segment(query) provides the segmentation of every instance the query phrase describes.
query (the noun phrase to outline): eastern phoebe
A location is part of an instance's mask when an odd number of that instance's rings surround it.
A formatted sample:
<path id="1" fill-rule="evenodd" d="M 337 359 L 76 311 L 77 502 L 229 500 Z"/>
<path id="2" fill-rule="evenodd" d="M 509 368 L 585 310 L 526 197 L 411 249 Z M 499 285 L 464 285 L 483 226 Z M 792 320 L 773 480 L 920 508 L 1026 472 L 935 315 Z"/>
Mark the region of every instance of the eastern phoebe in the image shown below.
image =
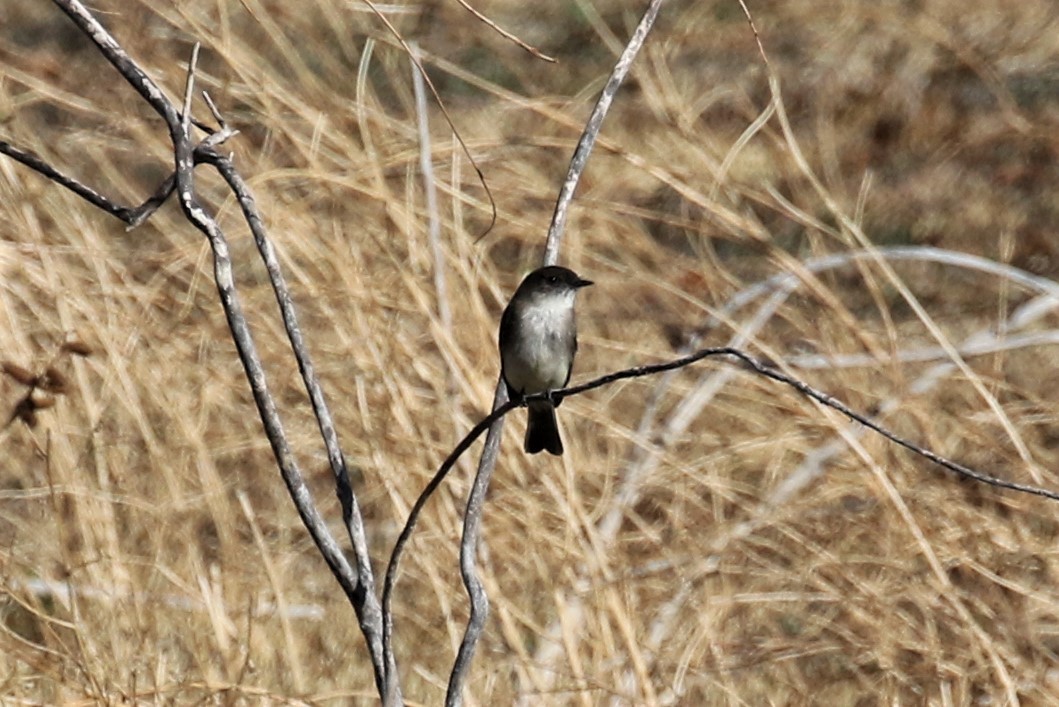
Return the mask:
<path id="1" fill-rule="evenodd" d="M 545 266 L 527 275 L 504 310 L 500 323 L 499 344 L 503 377 L 511 400 L 521 400 L 524 396 L 559 389 L 568 383 L 577 347 L 574 307 L 575 294 L 580 288 L 593 284 L 566 268 L 558 266 Z M 556 422 L 555 409 L 562 401 L 538 400 L 528 404 L 528 419 L 524 448 L 530 455 L 545 450 L 554 455 L 562 455 L 563 447 Z"/>

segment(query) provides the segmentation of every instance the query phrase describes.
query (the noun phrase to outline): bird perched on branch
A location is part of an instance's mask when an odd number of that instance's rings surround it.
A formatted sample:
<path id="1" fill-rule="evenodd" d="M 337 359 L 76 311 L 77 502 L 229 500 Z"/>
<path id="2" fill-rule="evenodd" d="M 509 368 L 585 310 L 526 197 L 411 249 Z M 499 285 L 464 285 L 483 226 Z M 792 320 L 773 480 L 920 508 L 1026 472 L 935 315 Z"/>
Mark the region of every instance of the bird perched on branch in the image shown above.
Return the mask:
<path id="1" fill-rule="evenodd" d="M 499 333 L 499 346 L 503 378 L 511 400 L 521 400 L 524 396 L 556 390 L 565 386 L 569 380 L 577 346 L 574 302 L 577 291 L 594 283 L 561 266 L 546 266 L 532 272 L 525 277 L 503 312 Z M 563 448 L 556 421 L 555 409 L 562 401 L 534 400 L 528 404 L 528 419 L 524 448 L 530 455 L 545 450 L 554 455 L 562 455 Z"/>

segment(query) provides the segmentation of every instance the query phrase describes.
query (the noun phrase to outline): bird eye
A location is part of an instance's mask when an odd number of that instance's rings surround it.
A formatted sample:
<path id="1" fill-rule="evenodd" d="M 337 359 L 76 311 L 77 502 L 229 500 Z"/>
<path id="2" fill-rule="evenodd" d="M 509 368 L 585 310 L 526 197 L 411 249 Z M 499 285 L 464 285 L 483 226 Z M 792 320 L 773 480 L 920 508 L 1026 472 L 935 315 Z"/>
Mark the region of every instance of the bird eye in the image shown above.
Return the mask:
<path id="1" fill-rule="evenodd" d="M 557 276 L 552 275 L 547 277 L 547 279 L 550 283 L 555 284 L 559 281 L 558 280 Z"/>

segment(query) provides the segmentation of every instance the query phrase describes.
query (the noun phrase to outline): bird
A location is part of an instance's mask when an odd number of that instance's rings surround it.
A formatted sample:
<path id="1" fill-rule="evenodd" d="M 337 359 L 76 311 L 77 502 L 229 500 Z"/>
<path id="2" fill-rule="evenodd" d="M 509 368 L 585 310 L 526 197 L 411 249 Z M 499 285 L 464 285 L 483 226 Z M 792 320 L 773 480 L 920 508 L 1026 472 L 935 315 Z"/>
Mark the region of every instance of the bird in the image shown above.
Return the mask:
<path id="1" fill-rule="evenodd" d="M 542 267 L 531 272 L 524 278 L 504 310 L 501 318 L 498 338 L 502 375 L 510 399 L 520 401 L 526 396 L 553 391 L 565 387 L 569 380 L 577 348 L 574 302 L 577 291 L 594 283 L 582 278 L 568 268 L 553 265 Z M 529 401 L 524 451 L 531 455 L 544 450 L 557 457 L 564 451 L 557 424 L 555 408 L 562 402 L 549 399 Z"/>

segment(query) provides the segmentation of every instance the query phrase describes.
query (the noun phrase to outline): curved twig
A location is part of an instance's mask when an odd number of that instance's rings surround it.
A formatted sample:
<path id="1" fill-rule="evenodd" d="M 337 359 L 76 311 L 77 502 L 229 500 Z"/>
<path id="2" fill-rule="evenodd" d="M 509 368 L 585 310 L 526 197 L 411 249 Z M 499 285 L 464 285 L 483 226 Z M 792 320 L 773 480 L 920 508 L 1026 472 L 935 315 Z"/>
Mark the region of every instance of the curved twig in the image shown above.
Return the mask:
<path id="1" fill-rule="evenodd" d="M 475 562 L 485 498 L 498 458 L 503 428 L 503 420 L 499 419 L 490 428 L 465 510 L 460 549 L 460 572 L 471 603 L 467 626 L 451 672 L 446 694 L 446 706 L 459 705 L 462 699 L 462 690 L 477 644 L 484 630 L 489 611 L 488 596 L 477 573 Z M 498 382 L 494 400 L 494 410 L 501 410 L 513 404 L 508 400 L 507 388 L 501 377 Z"/>
<path id="2" fill-rule="evenodd" d="M 384 652 L 388 655 L 392 655 L 392 634 L 393 626 L 392 603 L 392 594 L 397 579 L 400 560 L 415 528 L 423 508 L 454 466 L 459 457 L 488 429 L 492 432 L 493 425 L 513 409 L 526 403 L 505 400 L 497 404 L 490 413 L 471 429 L 449 454 L 414 503 L 403 528 L 396 541 L 390 557 L 383 585 L 382 599 Z M 527 400 L 544 396 L 527 396 Z M 497 395 L 498 402 L 501 396 Z"/>
<path id="3" fill-rule="evenodd" d="M 644 489 L 644 482 L 654 474 L 661 457 L 660 452 L 680 436 L 730 379 L 734 372 L 723 369 L 715 374 L 704 374 L 689 390 L 664 421 L 659 421 L 662 400 L 674 381 L 675 371 L 661 377 L 648 395 L 634 435 L 636 439 L 652 439 L 651 452 L 637 446 L 632 458 L 617 476 L 615 500 L 596 524 L 598 540 L 605 549 L 612 545 L 627 509 L 635 505 Z M 873 258 L 876 253 L 893 262 L 924 262 L 975 270 L 1006 280 L 1029 291 L 1042 293 L 1040 298 L 1059 303 L 1059 284 L 1012 266 L 973 255 L 927 246 L 904 246 L 842 252 L 821 256 L 799 263 L 801 272 L 814 274 L 828 271 Z M 709 333 L 723 326 L 737 330 L 727 345 L 739 348 L 764 327 L 780 307 L 804 281 L 804 275 L 785 271 L 772 275 L 735 293 L 700 326 L 690 331 L 680 354 L 691 354 Z M 554 619 L 543 633 L 548 639 L 541 641 L 533 659 L 543 680 L 552 673 L 551 669 L 557 656 L 554 640 L 561 629 L 559 622 Z M 573 618 L 583 615 L 584 603 L 575 596 L 561 610 Z M 762 505 L 780 505 L 785 499 L 778 494 L 794 494 L 794 487 L 776 489 Z M 821 459 L 835 450 L 847 449 L 845 442 L 836 442 L 833 447 L 820 451 Z M 749 305 L 762 300 L 755 312 L 737 318 Z M 876 419 L 888 408 L 885 401 L 876 407 Z M 751 533 L 751 521 L 747 521 L 739 532 Z M 813 465 L 818 459 L 805 459 L 800 468 Z M 1022 315 L 1016 313 L 1010 326 L 1022 321 Z M 573 584 L 584 581 L 584 575 L 578 575 Z"/>
<path id="4" fill-rule="evenodd" d="M 390 651 L 393 627 L 392 596 L 397 579 L 400 561 L 426 504 L 453 468 L 461 455 L 487 430 L 512 410 L 535 400 L 561 400 L 623 380 L 673 371 L 712 357 L 728 357 L 736 359 L 753 372 L 791 387 L 806 397 L 835 410 L 897 444 L 962 477 L 1000 488 L 1059 501 L 1059 492 L 1032 485 L 1005 480 L 955 462 L 892 432 L 871 419 L 869 415 L 857 412 L 836 398 L 776 369 L 735 347 L 725 346 L 704 348 L 673 360 L 629 368 L 603 375 L 586 382 L 551 392 L 526 396 L 523 400 L 516 402 L 504 400 L 470 430 L 447 457 L 416 500 L 392 551 L 384 581 L 382 604 L 384 619 L 384 650 Z M 465 533 L 470 517 L 475 524 L 480 523 L 481 508 L 479 504 L 465 518 Z M 452 693 L 455 683 L 450 681 L 448 700 L 458 700 L 459 696 Z"/>
<path id="5" fill-rule="evenodd" d="M 1059 501 L 1059 492 L 1046 489 L 1037 486 L 1008 481 L 976 470 L 948 459 L 914 443 L 890 431 L 872 420 L 869 416 L 856 412 L 837 399 L 756 359 L 735 347 L 714 347 L 700 350 L 687 356 L 665 363 L 642 366 L 606 375 L 589 382 L 553 393 L 553 397 L 561 399 L 571 395 L 575 395 L 623 379 L 658 373 L 679 368 L 712 356 L 727 355 L 737 358 L 759 374 L 792 387 L 804 395 L 828 407 L 865 426 L 893 442 L 960 476 L 1001 488 L 1043 497 Z"/>

